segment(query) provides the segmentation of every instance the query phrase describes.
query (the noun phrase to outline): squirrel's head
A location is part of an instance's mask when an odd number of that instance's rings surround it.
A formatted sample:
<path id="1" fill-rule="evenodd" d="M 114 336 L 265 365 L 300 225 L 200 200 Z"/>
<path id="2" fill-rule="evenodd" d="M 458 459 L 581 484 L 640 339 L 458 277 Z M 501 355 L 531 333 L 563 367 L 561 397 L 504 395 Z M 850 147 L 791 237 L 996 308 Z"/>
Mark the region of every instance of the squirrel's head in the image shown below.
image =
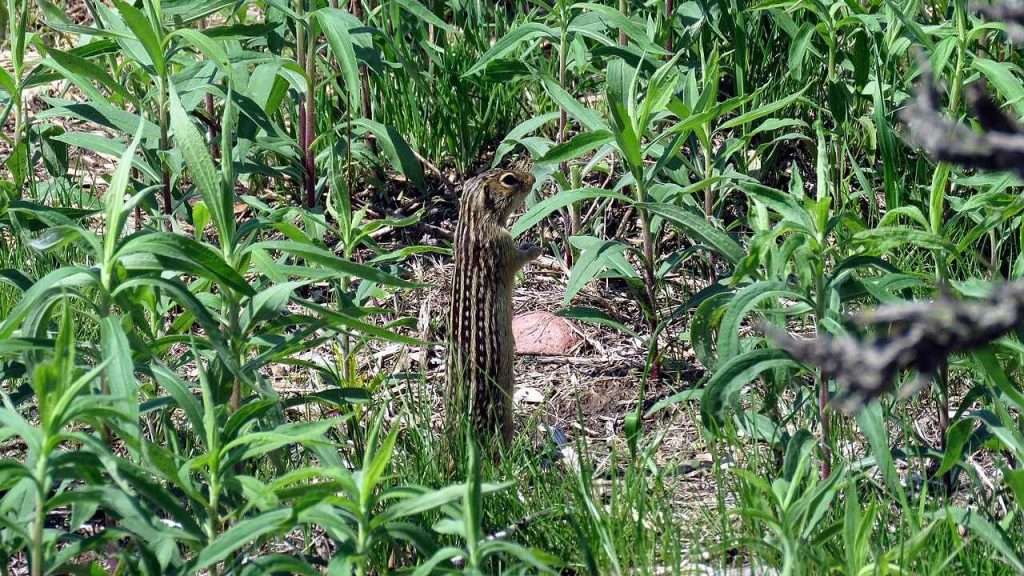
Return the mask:
<path id="1" fill-rule="evenodd" d="M 468 180 L 464 186 L 461 207 L 463 219 L 471 213 L 478 217 L 485 218 L 500 226 L 504 225 L 511 214 L 521 206 L 526 196 L 532 188 L 535 180 L 532 174 L 522 169 L 497 169 L 486 172 Z"/>

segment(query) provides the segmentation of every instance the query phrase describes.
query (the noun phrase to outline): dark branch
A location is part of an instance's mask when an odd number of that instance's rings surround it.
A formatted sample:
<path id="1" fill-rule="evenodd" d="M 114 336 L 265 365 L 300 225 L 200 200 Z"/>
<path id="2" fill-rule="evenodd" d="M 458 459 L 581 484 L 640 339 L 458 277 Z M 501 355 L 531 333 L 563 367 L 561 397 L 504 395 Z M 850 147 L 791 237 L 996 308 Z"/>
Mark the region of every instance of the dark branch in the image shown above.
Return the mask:
<path id="1" fill-rule="evenodd" d="M 977 133 L 966 126 L 951 121 L 937 111 L 938 93 L 933 84 L 930 72 L 926 71 L 913 103 L 904 109 L 900 115 L 907 125 L 909 140 L 925 150 L 937 160 L 959 164 L 965 167 L 988 170 L 1009 170 L 1024 178 L 1024 134 L 1015 121 L 1001 111 L 980 87 L 973 86 L 968 91 L 968 101 L 985 132 Z"/>
<path id="2" fill-rule="evenodd" d="M 824 376 L 836 380 L 842 388 L 832 402 L 845 411 L 855 411 L 890 388 L 901 370 L 912 369 L 919 373 L 918 380 L 900 391 L 903 396 L 908 395 L 926 383 L 949 355 L 975 349 L 997 339 L 1024 322 L 1024 280 L 1000 286 L 986 299 L 974 301 L 959 301 L 946 296 L 929 303 L 918 302 L 883 306 L 855 317 L 860 326 L 888 326 L 890 335 L 863 339 L 822 335 L 812 340 L 795 339 L 786 332 L 767 326 L 764 331 L 784 350 L 798 360 L 818 367 Z"/>
<path id="3" fill-rule="evenodd" d="M 1009 1 L 998 4 L 990 5 L 972 5 L 972 8 L 976 10 L 990 19 L 1002 21 L 1007 24 L 1007 32 L 1012 42 L 1021 42 L 1024 38 L 1024 2 L 1018 1 Z"/>
<path id="4" fill-rule="evenodd" d="M 848 337 L 834 338 L 824 335 L 812 340 L 799 340 L 776 328 L 764 327 L 765 332 L 783 349 L 798 360 L 819 367 L 823 375 L 835 379 L 842 388 L 832 402 L 847 411 L 858 409 L 890 388 L 902 370 L 911 369 L 918 371 L 918 379 L 900 392 L 906 395 L 927 383 L 949 355 L 983 346 L 1024 323 L 1024 280 L 999 286 L 988 298 L 977 301 L 958 301 L 944 294 L 935 302 L 887 305 L 860 315 L 858 321 L 861 326 L 887 326 L 887 335 L 862 340 Z M 1008 170 L 1024 178 L 1024 132 L 1016 121 L 1001 110 L 978 84 L 967 87 L 967 102 L 982 129 L 980 133 L 944 117 L 939 111 L 940 95 L 926 61 L 922 61 L 923 77 L 912 103 L 900 113 L 908 128 L 908 139 L 938 160 L 955 163 L 965 167 L 988 170 Z M 1010 0 L 1001 4 L 975 7 L 988 17 L 1006 22 L 1012 38 L 1024 39 L 1024 0 Z"/>

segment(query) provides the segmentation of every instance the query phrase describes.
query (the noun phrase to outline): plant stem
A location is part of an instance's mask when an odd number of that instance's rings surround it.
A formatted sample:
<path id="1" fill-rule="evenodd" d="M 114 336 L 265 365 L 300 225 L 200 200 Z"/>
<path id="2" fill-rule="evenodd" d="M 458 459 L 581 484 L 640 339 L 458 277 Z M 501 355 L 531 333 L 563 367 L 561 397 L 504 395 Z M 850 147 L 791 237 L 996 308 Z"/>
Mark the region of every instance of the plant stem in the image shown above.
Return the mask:
<path id="1" fill-rule="evenodd" d="M 343 358 L 342 376 L 346 386 L 352 386 L 354 383 L 354 364 L 351 358 L 351 335 L 346 331 L 342 333 L 341 343 Z M 340 287 L 343 294 L 347 292 L 350 285 L 350 278 L 347 276 L 343 276 L 340 281 Z"/>
<path id="2" fill-rule="evenodd" d="M 15 147 L 21 143 L 26 121 L 21 82 L 23 73 L 25 28 L 27 24 L 27 4 L 23 7 L 24 15 L 14 0 L 7 0 L 7 8 L 13 72 L 13 79 L 16 84 L 15 94 L 11 94 L 14 104 L 14 132 L 12 141 Z"/>
<path id="3" fill-rule="evenodd" d="M 169 149 L 168 124 L 168 91 L 167 78 L 161 76 L 157 78 L 158 86 L 158 111 L 160 135 L 161 167 L 162 190 L 164 210 L 165 215 L 170 216 L 172 213 L 172 204 L 170 174 L 169 168 L 164 158 L 166 153 Z"/>
<path id="4" fill-rule="evenodd" d="M 674 50 L 673 46 L 674 44 L 673 40 L 674 32 L 673 28 L 674 16 L 674 0 L 665 0 L 666 35 L 666 50 L 670 52 Z"/>
<path id="5" fill-rule="evenodd" d="M 821 433 L 820 444 L 822 455 L 822 461 L 820 474 L 822 479 L 827 479 L 831 474 L 831 466 L 832 454 L 830 441 L 831 437 L 831 425 L 828 405 L 830 398 L 828 388 L 828 379 L 824 377 L 820 370 L 816 370 L 816 382 L 818 389 L 818 415 L 821 426 Z M 825 332 L 823 321 L 825 314 L 827 302 L 823 270 L 819 269 L 815 275 L 815 311 L 816 333 L 820 335 Z"/>
<path id="6" fill-rule="evenodd" d="M 566 11 L 565 0 L 558 1 L 561 31 L 558 49 L 559 85 L 563 90 L 567 90 L 567 55 L 569 36 L 568 31 L 569 19 Z M 564 248 L 566 265 L 572 267 L 573 255 L 572 248 L 569 242 L 569 237 L 578 234 L 580 226 L 580 216 L 578 206 L 574 203 L 568 206 L 568 232 L 565 236 L 565 244 Z M 564 143 L 566 138 L 567 122 L 567 110 L 560 105 L 558 131 L 556 139 L 558 144 Z M 560 168 L 564 175 L 567 170 L 567 163 L 563 162 Z"/>
<path id="7" fill-rule="evenodd" d="M 704 208 L 706 219 L 710 221 L 713 217 L 715 198 L 715 186 L 711 184 L 705 189 L 704 198 Z M 711 145 L 710 138 L 710 130 L 708 130 L 709 136 L 708 146 L 704 147 L 704 178 L 709 178 L 712 176 L 713 166 Z"/>
<path id="8" fill-rule="evenodd" d="M 646 209 L 637 207 L 637 210 L 641 225 L 643 259 L 642 263 L 646 296 L 649 308 L 648 322 L 652 337 L 654 341 L 650 344 L 653 361 L 650 379 L 657 381 L 660 377 L 657 338 L 658 318 L 656 292 L 656 280 L 654 268 L 656 257 L 654 242 L 649 215 Z M 641 182 L 636 185 L 637 200 L 642 203 L 647 201 L 647 191 Z"/>
<path id="9" fill-rule="evenodd" d="M 47 479 L 48 458 L 42 447 L 39 456 L 39 460 L 36 464 L 35 478 L 37 485 L 37 502 L 31 536 L 31 576 L 42 576 L 44 572 L 44 530 L 46 515 L 45 501 L 49 487 Z M 45 448 L 49 443 L 49 438 L 44 433 L 44 441 L 40 446 Z"/>
<path id="10" fill-rule="evenodd" d="M 624 16 L 628 17 L 628 7 L 627 0 L 619 0 L 619 10 Z M 619 29 L 619 35 L 618 40 L 619 44 L 625 46 L 627 43 L 627 37 L 626 33 L 624 29 Z"/>
<path id="11" fill-rule="evenodd" d="M 962 81 L 967 47 L 966 12 L 963 0 L 957 0 L 954 6 L 957 34 L 957 59 L 950 90 L 949 109 L 950 113 L 955 115 L 960 106 L 962 91 Z M 941 236 L 944 219 L 945 196 L 950 185 L 949 177 L 950 171 L 948 166 L 940 164 L 936 169 L 932 186 L 932 196 L 929 200 L 929 222 L 932 233 Z M 949 371 L 948 362 L 943 360 L 937 371 L 937 380 L 938 393 L 934 399 L 936 404 L 937 425 L 939 430 L 939 447 L 944 453 L 947 446 L 947 433 L 949 426 Z M 948 281 L 948 265 L 945 254 L 937 251 L 933 253 L 936 270 L 936 282 L 940 287 Z M 952 476 L 947 474 L 944 479 L 949 489 Z M 993 243 L 993 266 L 995 262 L 995 248 Z"/>
<path id="12" fill-rule="evenodd" d="M 243 345 L 240 324 L 240 305 L 238 299 L 233 290 L 226 290 L 224 298 L 228 320 L 227 333 L 230 340 L 229 343 L 233 358 L 243 364 Z M 233 379 L 231 395 L 229 401 L 229 407 L 232 413 L 240 408 L 242 392 L 241 381 L 237 375 Z"/>
<path id="13" fill-rule="evenodd" d="M 306 188 L 306 207 L 311 210 L 317 204 L 316 191 L 315 153 L 313 147 L 313 142 L 315 138 L 316 111 L 314 95 L 316 83 L 315 78 L 316 74 L 315 65 L 315 38 L 310 37 L 306 46 L 305 63 L 306 74 L 309 82 L 305 97 L 305 115 L 303 128 L 306 178 L 305 182 Z"/>
<path id="14" fill-rule="evenodd" d="M 220 525 L 218 509 L 219 505 L 220 487 L 219 478 L 216 471 L 211 467 L 211 471 L 209 495 L 209 505 L 207 509 L 207 524 L 206 529 L 208 542 L 215 541 L 220 531 Z M 210 568 L 210 576 L 217 576 L 218 572 L 217 566 L 215 565 Z M 220 462 L 215 462 L 218 467 Z"/>
<path id="15" fill-rule="evenodd" d="M 208 127 L 208 136 L 210 143 L 211 153 L 215 161 L 220 158 L 220 151 L 218 142 L 217 129 L 215 122 L 215 105 L 213 95 L 208 93 L 204 97 L 206 114 L 210 120 Z M 199 24 L 200 29 L 206 28 L 206 22 L 204 18 Z"/>
<path id="16" fill-rule="evenodd" d="M 308 209 L 315 205 L 315 187 L 314 160 L 311 148 L 313 129 L 311 125 L 314 121 L 313 98 L 315 87 L 314 70 L 311 70 L 313 46 L 315 40 L 311 37 L 307 39 L 306 29 L 300 20 L 296 25 L 296 61 L 303 67 L 307 80 L 306 92 L 298 105 L 297 139 L 302 156 L 303 173 L 302 184 L 305 195 L 304 203 Z M 304 0 L 295 0 L 295 12 L 300 16 L 304 15 L 305 9 Z"/>
<path id="17" fill-rule="evenodd" d="M 361 100 L 362 110 L 362 116 L 367 119 L 372 119 L 372 110 L 369 87 L 368 70 L 365 65 L 360 65 Z M 352 0 L 350 12 L 357 19 L 362 20 L 363 16 L 363 8 L 360 0 Z M 376 152 L 375 142 L 371 140 L 371 148 Z"/>

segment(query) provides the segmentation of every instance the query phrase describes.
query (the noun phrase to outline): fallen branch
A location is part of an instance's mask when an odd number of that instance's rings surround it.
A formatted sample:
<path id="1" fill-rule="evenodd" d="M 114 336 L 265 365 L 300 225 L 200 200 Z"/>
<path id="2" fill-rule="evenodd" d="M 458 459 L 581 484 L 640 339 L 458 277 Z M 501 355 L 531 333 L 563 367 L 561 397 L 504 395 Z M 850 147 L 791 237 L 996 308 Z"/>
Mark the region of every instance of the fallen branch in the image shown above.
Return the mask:
<path id="1" fill-rule="evenodd" d="M 795 359 L 818 367 L 824 377 L 835 379 L 842 387 L 831 403 L 846 411 L 855 411 L 890 388 L 901 371 L 911 369 L 918 371 L 917 378 L 899 391 L 902 396 L 909 395 L 928 383 L 949 355 L 981 347 L 1024 324 L 1024 281 L 1018 281 L 996 288 L 989 297 L 976 301 L 958 301 L 945 294 L 936 302 L 887 305 L 862 314 L 857 319 L 861 326 L 889 325 L 888 335 L 863 340 L 850 337 L 835 338 L 824 335 L 808 340 L 794 338 L 786 332 L 770 326 L 761 326 L 764 332 Z M 1015 120 L 1003 112 L 978 84 L 968 86 L 967 101 L 983 131 L 979 133 L 947 118 L 938 111 L 939 94 L 926 61 L 922 63 L 923 77 L 913 102 L 900 114 L 908 128 L 908 139 L 925 150 L 937 160 L 955 163 L 965 167 L 988 170 L 1008 170 L 1024 178 L 1024 132 Z M 1006 22 L 1012 38 L 1024 40 L 1024 1 L 1012 0 L 1001 4 L 975 7 L 979 12 Z"/>
<path id="2" fill-rule="evenodd" d="M 926 69 L 924 79 L 918 89 L 913 103 L 902 111 L 901 116 L 908 128 L 908 139 L 925 150 L 937 160 L 955 163 L 965 167 L 987 170 L 1009 170 L 1024 178 L 1024 133 L 1015 121 L 1000 110 L 979 84 L 973 84 L 967 87 L 966 95 L 970 106 L 983 130 L 980 134 L 961 124 L 955 123 L 939 113 L 937 107 L 939 93 L 932 81 L 931 72 Z"/>
<path id="3" fill-rule="evenodd" d="M 936 301 L 886 305 L 859 315 L 854 319 L 859 326 L 890 326 L 890 335 L 863 339 L 822 335 L 815 339 L 798 339 L 779 329 L 766 325 L 761 328 L 777 345 L 799 361 L 817 366 L 825 377 L 834 378 L 842 387 L 832 403 L 846 412 L 856 411 L 889 389 L 902 370 L 911 369 L 918 371 L 918 378 L 900 390 L 900 396 L 910 395 L 928 382 L 949 355 L 979 348 L 1001 337 L 1018 326 L 1024 325 L 1024 280 L 997 287 L 987 298 L 973 301 L 960 301 L 946 295 Z"/>
<path id="4" fill-rule="evenodd" d="M 1024 41 L 1024 3 L 1019 0 L 1015 0 L 999 4 L 989 5 L 972 5 L 973 9 L 994 20 L 998 20 L 1006 23 L 1009 38 L 1014 42 L 1019 42 Z"/>

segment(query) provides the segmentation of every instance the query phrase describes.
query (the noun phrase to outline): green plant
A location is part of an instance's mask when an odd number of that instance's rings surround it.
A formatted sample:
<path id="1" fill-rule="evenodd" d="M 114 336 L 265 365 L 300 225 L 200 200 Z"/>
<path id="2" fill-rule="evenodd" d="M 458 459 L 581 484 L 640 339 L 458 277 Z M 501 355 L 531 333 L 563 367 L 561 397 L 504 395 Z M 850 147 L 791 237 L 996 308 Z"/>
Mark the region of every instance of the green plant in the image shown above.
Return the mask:
<path id="1" fill-rule="evenodd" d="M 466 447 L 468 477 L 464 486 L 459 486 L 462 500 L 445 507 L 445 516 L 433 526 L 434 530 L 440 534 L 458 536 L 463 542 L 462 547 L 448 546 L 439 549 L 412 573 L 425 576 L 442 563 L 450 563 L 460 567 L 462 572 L 468 574 L 489 574 L 496 569 L 503 573 L 517 574 L 534 573 L 553 574 L 552 565 L 555 559 L 537 550 L 530 550 L 514 542 L 506 541 L 502 536 L 486 537 L 482 531 L 483 517 L 482 495 L 486 492 L 510 488 L 509 482 L 498 486 L 485 486 L 482 481 L 480 447 L 471 432 L 467 432 Z"/>
<path id="2" fill-rule="evenodd" d="M 854 347 L 860 330 L 886 350 L 901 326 L 848 320 L 862 310 L 933 298 L 977 298 L 1024 270 L 1024 226 L 1015 155 L 984 155 L 994 140 L 1016 138 L 1022 88 L 1019 11 L 1010 4 L 981 8 L 988 21 L 960 2 L 798 0 L 674 2 L 248 0 L 233 4 L 195 0 L 66 4 L 9 0 L 0 6 L 0 118 L 7 120 L 0 188 L 0 572 L 157 574 L 580 573 L 670 573 L 747 567 L 792 574 L 1005 573 L 1022 570 L 1020 379 L 1024 358 L 1017 334 L 948 357 L 934 394 L 903 400 L 882 396 L 851 417 L 830 410 L 851 402 L 843 375 L 790 357 L 757 329 L 764 323 Z M 528 269 L 529 310 L 562 299 L 561 315 L 593 325 L 554 379 L 520 378 L 547 400 L 497 462 L 479 458 L 471 443 L 463 476 L 447 465 L 453 454 L 436 430 L 439 357 L 422 335 L 442 336 L 436 318 L 407 318 L 410 305 L 432 296 L 410 291 L 443 276 L 457 179 L 523 152 L 533 157 L 538 185 L 513 233 L 538 235 L 565 269 Z M 917 375 L 860 363 L 855 380 L 881 390 L 918 384 Z M 927 124 L 957 138 L 926 147 L 940 164 L 899 141 L 921 113 Z M 552 360 L 526 360 L 519 369 L 547 373 Z M 928 75 L 941 87 L 907 99 Z M 1013 174 L 972 171 L 1007 167 Z"/>
<path id="3" fill-rule="evenodd" d="M 0 117 L 5 124 L 12 111 L 14 115 L 14 126 L 9 138 L 5 135 L 5 140 L 11 145 L 11 150 L 4 162 L 12 177 L 12 191 L 4 190 L 8 195 L 12 192 L 19 196 L 30 175 L 28 128 L 28 119 L 24 93 L 28 76 L 26 69 L 26 50 L 29 38 L 29 11 L 30 3 L 26 0 L 7 0 L 5 7 L 4 22 L 7 28 L 5 36 L 10 48 L 11 72 L 0 67 L 0 86 L 7 95 L 7 99 Z"/>

